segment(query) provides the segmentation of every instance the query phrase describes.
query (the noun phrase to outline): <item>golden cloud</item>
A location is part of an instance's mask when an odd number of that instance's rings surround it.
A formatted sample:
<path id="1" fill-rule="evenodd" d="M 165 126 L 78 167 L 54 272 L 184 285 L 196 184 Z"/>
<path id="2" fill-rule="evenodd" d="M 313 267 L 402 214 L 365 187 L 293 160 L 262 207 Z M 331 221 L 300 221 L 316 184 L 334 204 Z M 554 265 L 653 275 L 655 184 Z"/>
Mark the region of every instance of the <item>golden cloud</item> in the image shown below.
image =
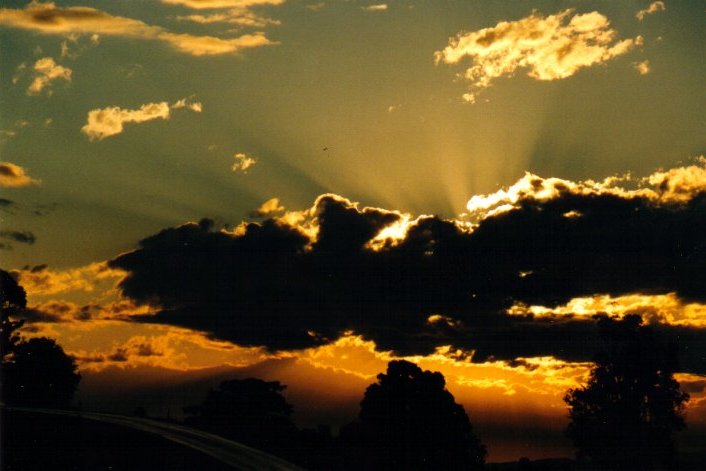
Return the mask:
<path id="1" fill-rule="evenodd" d="M 344 373 L 367 380 L 373 380 L 376 374 L 385 370 L 388 361 L 403 359 L 416 363 L 422 368 L 443 373 L 450 389 L 459 401 L 467 403 L 487 402 L 489 390 L 495 392 L 493 401 L 501 403 L 520 398 L 534 402 L 540 410 L 543 402 L 550 401 L 557 412 L 563 413 L 565 407 L 562 398 L 568 388 L 579 386 L 587 377 L 592 364 L 585 362 L 567 362 L 551 357 L 518 358 L 512 361 L 492 361 L 481 363 L 472 362 L 471 355 L 461 354 L 450 347 L 438 347 L 435 353 L 423 356 L 396 356 L 389 352 L 379 351 L 374 342 L 352 334 L 347 334 L 326 345 L 293 353 L 298 362 L 308 363 L 318 369 Z"/>
<path id="2" fill-rule="evenodd" d="M 706 191 L 706 157 L 700 156 L 693 165 L 656 172 L 644 179 L 647 183 L 653 186 L 658 199 L 661 201 L 675 203 L 684 203 L 692 199 L 695 194 Z"/>
<path id="3" fill-rule="evenodd" d="M 96 262 L 82 267 L 65 270 L 52 270 L 42 266 L 15 271 L 19 279 L 19 283 L 23 286 L 30 296 L 54 295 L 79 291 L 92 292 L 98 283 L 109 282 L 116 283 L 127 274 L 121 270 L 109 268 L 106 262 Z"/>
<path id="4" fill-rule="evenodd" d="M 244 9 L 256 6 L 265 5 L 281 5 L 286 0 L 161 0 L 164 4 L 178 5 L 193 9 L 225 9 L 229 8 L 236 9 Z"/>
<path id="5" fill-rule="evenodd" d="M 57 339 L 67 353 L 76 358 L 81 370 L 101 370 L 112 365 L 131 367 L 145 365 L 184 370 L 226 365 L 238 367 L 252 365 L 272 357 L 262 349 L 256 348 L 239 347 L 227 342 L 216 341 L 209 338 L 203 333 L 181 328 L 138 324 L 97 318 L 88 322 L 76 322 L 33 324 L 34 330 L 22 332 L 25 337 L 50 336 Z"/>
<path id="6" fill-rule="evenodd" d="M 27 175 L 24 168 L 10 162 L 0 162 L 0 186 L 5 187 L 22 187 L 41 183 L 41 181 L 32 178 Z"/>
<path id="7" fill-rule="evenodd" d="M 124 128 L 124 123 L 140 123 L 157 119 L 169 120 L 171 113 L 171 109 L 176 109 L 187 108 L 195 112 L 202 112 L 202 107 L 201 103 L 188 101 L 184 98 L 170 106 L 167 102 L 151 103 L 145 104 L 136 110 L 123 109 L 119 107 L 110 107 L 102 109 L 97 109 L 89 111 L 87 118 L 87 123 L 82 127 L 81 131 L 88 136 L 91 141 L 99 140 L 122 133 Z"/>
<path id="8" fill-rule="evenodd" d="M 112 15 L 90 7 L 75 7 L 61 8 L 52 3 L 43 3 L 32 1 L 23 10 L 4 8 L 0 9 L 0 24 L 11 27 L 30 30 L 45 34 L 67 35 L 72 34 L 106 35 L 163 41 L 182 52 L 197 56 L 233 53 L 249 48 L 272 44 L 262 33 L 241 36 L 237 38 L 225 39 L 209 36 L 198 36 L 170 32 L 161 27 L 147 24 L 139 20 Z"/>
<path id="9" fill-rule="evenodd" d="M 648 15 L 650 15 L 660 11 L 666 11 L 666 4 L 662 1 L 655 1 L 648 6 L 648 8 L 641 10 L 636 13 L 636 18 L 641 21 Z"/>
<path id="10" fill-rule="evenodd" d="M 72 69 L 59 65 L 50 57 L 45 57 L 36 61 L 34 68 L 36 75 L 34 79 L 27 90 L 27 94 L 32 95 L 37 95 L 49 87 L 52 81 L 62 79 L 70 82 L 72 78 Z M 50 95 L 52 90 L 47 90 Z"/>
<path id="11" fill-rule="evenodd" d="M 243 49 L 256 47 L 274 44 L 262 33 L 248 34 L 232 39 L 222 39 L 210 36 L 196 36 L 188 34 L 165 33 L 160 34 L 160 39 L 165 40 L 180 51 L 196 56 L 213 55 L 217 55 L 237 52 Z"/>
<path id="12" fill-rule="evenodd" d="M 634 64 L 635 69 L 637 70 L 640 75 L 647 75 L 650 71 L 651 70 L 649 61 L 647 60 L 637 63 Z"/>
<path id="13" fill-rule="evenodd" d="M 601 181 L 588 180 L 576 182 L 558 178 L 543 178 L 528 172 L 514 184 L 490 194 L 475 195 L 468 201 L 466 208 L 468 212 L 465 216 L 482 219 L 517 208 L 519 203 L 525 200 L 546 201 L 568 194 L 588 196 L 593 195 L 612 195 L 624 198 L 645 198 L 657 204 L 680 204 L 688 202 L 696 195 L 706 191 L 706 159 L 702 156 L 695 159 L 695 164 L 656 172 L 644 178 L 635 178 L 629 174 L 609 177 Z M 568 218 L 582 217 L 580 213 L 574 211 L 564 215 Z"/>
<path id="14" fill-rule="evenodd" d="M 30 305 L 28 318 L 32 323 L 53 322 L 80 322 L 100 320 L 127 320 L 128 316 L 154 314 L 155 309 L 147 305 L 138 305 L 130 300 L 123 299 L 105 304 L 92 303 L 81 305 L 69 301 L 54 299 Z"/>
<path id="15" fill-rule="evenodd" d="M 197 14 L 178 16 L 177 19 L 181 21 L 189 21 L 200 24 L 205 24 L 224 23 L 241 27 L 262 28 L 272 25 L 275 26 L 282 24 L 279 20 L 275 20 L 270 18 L 264 17 L 246 9 L 234 9 L 226 12 L 213 13 L 205 15 Z"/>
<path id="16" fill-rule="evenodd" d="M 236 153 L 232 156 L 235 160 L 230 169 L 234 172 L 248 173 L 246 172 L 258 162 L 256 158 L 244 153 Z"/>
<path id="17" fill-rule="evenodd" d="M 198 102 L 193 102 L 186 98 L 182 98 L 172 105 L 173 110 L 174 109 L 187 108 L 195 112 L 202 112 L 203 108 L 202 103 Z"/>
<path id="18" fill-rule="evenodd" d="M 279 199 L 275 197 L 270 199 L 266 201 L 257 209 L 253 211 L 253 215 L 259 217 L 267 217 L 276 214 L 284 212 L 285 208 L 281 205 Z"/>
<path id="19" fill-rule="evenodd" d="M 506 313 L 517 316 L 533 316 L 537 318 L 570 317 L 579 318 L 589 318 L 598 314 L 606 314 L 612 317 L 622 317 L 632 314 L 637 314 L 647 321 L 680 326 L 702 328 L 706 327 L 706 304 L 686 302 L 679 298 L 675 292 L 657 295 L 635 294 L 613 297 L 609 295 L 599 294 L 587 297 L 572 298 L 568 303 L 552 308 L 541 306 L 521 304 L 515 304 Z"/>
<path id="20" fill-rule="evenodd" d="M 529 17 L 514 21 L 503 21 L 491 27 L 468 33 L 461 33 L 451 38 L 447 47 L 435 53 L 436 63 L 456 64 L 468 56 L 474 63 L 462 75 L 471 85 L 471 91 L 463 96 L 466 101 L 474 102 L 478 92 L 490 86 L 494 79 L 504 76 L 511 76 L 519 69 L 528 69 L 527 75 L 538 80 L 557 80 L 573 76 L 579 69 L 603 63 L 627 52 L 636 45 L 642 44 L 642 36 L 615 42 L 616 31 L 610 28 L 610 23 L 606 17 L 596 11 L 577 15 L 570 9 L 545 17 L 534 11 Z"/>

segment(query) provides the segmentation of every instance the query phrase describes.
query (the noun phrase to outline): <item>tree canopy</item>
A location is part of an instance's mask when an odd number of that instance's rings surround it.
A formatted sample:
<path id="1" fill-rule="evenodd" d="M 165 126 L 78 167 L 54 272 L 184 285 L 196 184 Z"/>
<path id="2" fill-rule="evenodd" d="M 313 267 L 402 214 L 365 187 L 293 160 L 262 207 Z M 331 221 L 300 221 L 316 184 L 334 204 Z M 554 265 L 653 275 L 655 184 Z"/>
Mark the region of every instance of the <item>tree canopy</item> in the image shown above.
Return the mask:
<path id="1" fill-rule="evenodd" d="M 186 423 L 247 444 L 268 449 L 281 445 L 295 433 L 296 429 L 290 417 L 293 408 L 280 393 L 287 387 L 276 380 L 270 382 L 252 378 L 223 381 L 218 387 L 209 391 L 204 401 L 200 405 L 185 407 L 184 412 L 191 415 L 186 419 Z"/>
<path id="2" fill-rule="evenodd" d="M 14 348 L 19 340 L 19 336 L 17 330 L 23 325 L 23 321 L 19 320 L 13 320 L 10 316 L 16 315 L 26 308 L 26 292 L 8 272 L 0 269 L 0 351 L 3 363 Z"/>
<path id="3" fill-rule="evenodd" d="M 662 344 L 649 327 L 643 326 L 641 317 L 634 315 L 619 321 L 605 317 L 598 322 L 603 343 L 602 348 L 595 358 L 595 365 L 586 386 L 570 390 L 564 398 L 570 409 L 567 433 L 578 449 L 577 458 L 592 468 L 606 470 L 641 470 L 674 469 L 676 456 L 672 433 L 685 427 L 683 409 L 690 396 L 680 391 L 679 385 L 673 375 L 678 369 L 676 346 Z"/>
<path id="4" fill-rule="evenodd" d="M 462 405 L 456 403 L 453 396 L 445 387 L 445 379 L 441 373 L 424 371 L 413 363 L 401 360 L 389 362 L 386 373 L 377 375 L 378 381 L 368 387 L 361 405 L 358 422 L 345 427 L 341 433 L 342 440 L 352 446 L 363 447 L 367 469 L 482 469 L 486 453 L 485 447 L 475 435 L 470 421 Z"/>
<path id="5" fill-rule="evenodd" d="M 2 391 L 3 401 L 9 405 L 48 407 L 69 407 L 80 379 L 75 360 L 67 355 L 53 339 L 45 338 L 34 338 L 23 341 L 18 332 L 24 322 L 16 319 L 26 307 L 26 292 L 8 272 L 0 269 L 0 298 L 2 366 Z"/>

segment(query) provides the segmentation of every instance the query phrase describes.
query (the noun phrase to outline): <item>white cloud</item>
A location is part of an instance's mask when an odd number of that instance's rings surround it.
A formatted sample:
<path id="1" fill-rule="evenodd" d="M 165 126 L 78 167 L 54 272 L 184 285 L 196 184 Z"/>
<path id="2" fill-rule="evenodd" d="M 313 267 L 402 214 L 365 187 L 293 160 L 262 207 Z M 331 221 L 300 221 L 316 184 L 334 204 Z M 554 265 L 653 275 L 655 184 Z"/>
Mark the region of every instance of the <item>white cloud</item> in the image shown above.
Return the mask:
<path id="1" fill-rule="evenodd" d="M 650 15 L 660 11 L 666 11 L 666 4 L 662 1 L 655 1 L 649 5 L 647 9 L 641 10 L 636 13 L 636 18 L 641 21 L 648 15 Z"/>
<path id="2" fill-rule="evenodd" d="M 81 34 L 91 35 L 91 42 L 98 43 L 100 35 L 127 37 L 165 42 L 181 52 L 197 56 L 235 53 L 244 49 L 273 44 L 263 33 L 259 33 L 226 39 L 209 36 L 199 36 L 171 32 L 161 27 L 147 24 L 139 20 L 112 15 L 96 9 L 87 7 L 58 7 L 53 3 L 40 3 L 33 0 L 22 9 L 0 8 L 0 25 L 30 30 L 46 34 L 64 35 Z M 195 3 L 213 3 L 207 0 Z"/>
<path id="3" fill-rule="evenodd" d="M 237 153 L 232 156 L 235 160 L 231 168 L 233 172 L 238 172 L 247 173 L 248 168 L 249 169 L 257 163 L 257 159 L 244 153 Z"/>
<path id="4" fill-rule="evenodd" d="M 375 12 L 380 11 L 384 11 L 388 9 L 388 5 L 386 4 L 373 4 L 375 5 L 370 5 L 366 7 L 362 7 L 364 10 L 369 11 Z"/>
<path id="5" fill-rule="evenodd" d="M 35 73 L 35 77 L 27 90 L 27 94 L 32 95 L 39 95 L 45 88 L 50 96 L 52 92 L 50 86 L 52 81 L 62 79 L 70 82 L 72 77 L 72 69 L 59 65 L 50 57 L 45 57 L 36 61 L 33 69 Z"/>
<path id="6" fill-rule="evenodd" d="M 461 33 L 451 38 L 447 47 L 435 53 L 436 63 L 457 64 L 467 57 L 472 60 L 472 64 L 461 76 L 470 83 L 471 90 L 463 96 L 466 101 L 473 102 L 478 92 L 490 86 L 494 79 L 505 76 L 511 76 L 519 69 L 527 69 L 527 75 L 537 80 L 556 80 L 570 77 L 582 68 L 603 63 L 627 52 L 636 45 L 642 44 L 642 37 L 615 41 L 616 31 L 610 28 L 610 23 L 606 17 L 597 12 L 574 14 L 573 10 L 565 10 L 554 15 L 542 16 L 536 12 L 521 20 L 499 22 L 495 26 L 468 33 Z"/>
<path id="7" fill-rule="evenodd" d="M 198 102 L 191 102 L 185 98 L 178 101 L 171 106 L 166 102 L 152 103 L 144 104 L 137 110 L 123 109 L 117 106 L 100 109 L 96 109 L 89 111 L 87 118 L 87 123 L 82 127 L 81 131 L 88 136 L 91 141 L 99 140 L 122 133 L 124 128 L 124 123 L 140 123 L 157 119 L 162 119 L 166 120 L 170 118 L 172 109 L 188 108 L 196 112 L 201 112 L 203 106 Z"/>

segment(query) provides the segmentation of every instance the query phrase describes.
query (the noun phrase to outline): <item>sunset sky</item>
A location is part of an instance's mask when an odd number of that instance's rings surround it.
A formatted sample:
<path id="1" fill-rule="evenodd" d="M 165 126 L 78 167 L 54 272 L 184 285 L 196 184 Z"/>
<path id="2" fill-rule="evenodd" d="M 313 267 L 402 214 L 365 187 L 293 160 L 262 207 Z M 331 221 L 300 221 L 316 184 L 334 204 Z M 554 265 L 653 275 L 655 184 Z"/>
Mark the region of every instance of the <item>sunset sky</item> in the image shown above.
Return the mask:
<path id="1" fill-rule="evenodd" d="M 113 374 L 137 383 L 142 375 L 226 366 L 284 382 L 297 412 L 336 424 L 353 419 L 365 388 L 391 359 L 404 357 L 445 375 L 449 389 L 463 405 L 489 449 L 489 461 L 571 455 L 571 448 L 560 432 L 566 424 L 565 391 L 585 381 L 596 342 L 595 314 L 622 316 L 635 312 L 682 348 L 680 382 L 692 396 L 687 412 L 691 433 L 706 433 L 706 41 L 704 4 L 699 1 L 637 1 L 389 0 L 386 4 L 357 0 L 135 0 L 27 2 L 7 0 L 0 11 L 0 258 L 28 292 L 26 335 L 49 335 L 75 357 L 85 375 Z"/>

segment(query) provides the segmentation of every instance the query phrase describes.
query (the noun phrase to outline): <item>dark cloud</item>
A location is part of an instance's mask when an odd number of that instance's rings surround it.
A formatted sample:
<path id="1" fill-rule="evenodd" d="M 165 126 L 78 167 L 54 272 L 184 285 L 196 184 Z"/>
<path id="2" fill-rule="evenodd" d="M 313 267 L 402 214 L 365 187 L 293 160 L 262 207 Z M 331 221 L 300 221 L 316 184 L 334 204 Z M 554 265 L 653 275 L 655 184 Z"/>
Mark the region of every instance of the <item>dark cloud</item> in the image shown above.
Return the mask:
<path id="1" fill-rule="evenodd" d="M 66 319 L 61 316 L 68 311 L 68 305 L 66 311 L 63 310 L 63 306 L 59 303 L 52 310 L 32 308 L 26 309 L 19 317 L 31 324 L 34 323 L 59 323 L 66 322 Z"/>
<path id="2" fill-rule="evenodd" d="M 32 232 L 26 231 L 2 230 L 4 231 L 0 231 L 0 237 L 17 242 L 31 245 L 35 243 L 36 239 L 35 235 Z"/>
<path id="3" fill-rule="evenodd" d="M 115 362 L 127 362 L 128 360 L 128 353 L 126 349 L 124 348 L 117 348 L 113 353 L 109 354 L 106 358 L 107 360 Z"/>
<path id="4" fill-rule="evenodd" d="M 57 203 L 50 203 L 48 204 L 40 204 L 33 206 L 30 210 L 33 215 L 38 216 L 44 216 L 49 214 L 56 210 L 60 205 Z"/>
<path id="5" fill-rule="evenodd" d="M 16 202 L 16 201 L 4 198 L 0 198 L 0 211 L 13 215 L 20 214 L 28 214 L 34 216 L 44 216 L 49 214 L 56 210 L 59 206 L 59 203 L 39 204 L 29 204 L 29 205 Z"/>
<path id="6" fill-rule="evenodd" d="M 698 194 L 686 202 L 663 204 L 639 195 L 577 194 L 559 189 L 559 195 L 547 201 L 526 197 L 512 210 L 484 219 L 471 231 L 455 221 L 425 216 L 412 223 L 403 239 L 375 251 L 367 244 L 385 227 L 400 220 L 398 213 L 374 208 L 360 209 L 345 199 L 331 195 L 320 197 L 308 215 L 310 225 L 319 229 L 315 237 L 301 227 L 285 223 L 287 217 L 245 225 L 234 233 L 214 232 L 209 224 L 189 224 L 165 230 L 140 242 L 139 249 L 113 259 L 109 265 L 129 272 L 120 285 L 124 294 L 138 302 L 161 306 L 159 314 L 134 317 L 138 321 L 170 324 L 198 329 L 241 345 L 259 345 L 274 349 L 304 348 L 333 339 L 349 329 L 375 341 L 380 349 L 391 349 L 403 354 L 425 354 L 444 344 L 474 351 L 474 361 L 545 355 L 552 355 L 569 360 L 590 360 L 596 340 L 595 322 L 576 319 L 538 319 L 508 316 L 504 311 L 517 302 L 555 307 L 575 297 L 597 294 L 660 293 L 676 292 L 684 300 L 706 301 L 706 195 Z M 706 371 L 706 337 L 703 329 L 658 326 L 667 336 L 691 347 L 685 361 L 690 369 Z"/>
<path id="7" fill-rule="evenodd" d="M 142 343 L 137 346 L 136 350 L 136 354 L 141 357 L 158 356 L 162 356 L 163 352 L 155 351 L 150 343 Z"/>
<path id="8" fill-rule="evenodd" d="M 81 306 L 68 302 L 60 300 L 53 300 L 36 304 L 27 309 L 17 316 L 23 319 L 29 324 L 36 323 L 61 323 L 77 321 L 89 321 L 97 317 L 103 310 L 102 306 L 95 304 L 88 304 Z"/>
<path id="9" fill-rule="evenodd" d="M 25 269 L 30 271 L 32 273 L 38 273 L 43 271 L 48 268 L 48 264 L 41 264 L 31 267 L 27 266 Z"/>

